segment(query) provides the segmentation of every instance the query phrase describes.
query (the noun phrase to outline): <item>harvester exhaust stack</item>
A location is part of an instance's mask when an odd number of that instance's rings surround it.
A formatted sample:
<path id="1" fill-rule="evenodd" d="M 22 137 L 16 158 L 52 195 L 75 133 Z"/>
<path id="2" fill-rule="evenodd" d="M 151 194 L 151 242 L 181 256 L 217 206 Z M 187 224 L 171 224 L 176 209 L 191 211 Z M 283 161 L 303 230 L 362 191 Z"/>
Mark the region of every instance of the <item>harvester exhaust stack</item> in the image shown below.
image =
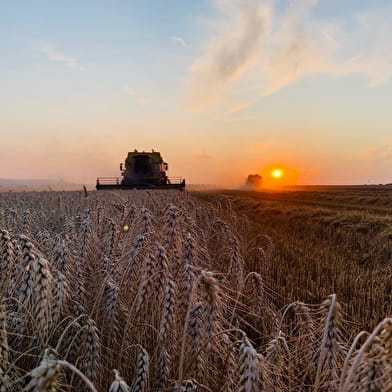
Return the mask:
<path id="1" fill-rule="evenodd" d="M 139 152 L 135 149 L 133 152 L 129 152 L 124 164 L 120 163 L 120 170 L 122 177 L 101 177 L 97 178 L 96 190 L 111 189 L 185 189 L 185 180 L 180 177 L 167 177 L 168 164 L 164 162 L 160 153 L 153 150 L 150 152 Z"/>

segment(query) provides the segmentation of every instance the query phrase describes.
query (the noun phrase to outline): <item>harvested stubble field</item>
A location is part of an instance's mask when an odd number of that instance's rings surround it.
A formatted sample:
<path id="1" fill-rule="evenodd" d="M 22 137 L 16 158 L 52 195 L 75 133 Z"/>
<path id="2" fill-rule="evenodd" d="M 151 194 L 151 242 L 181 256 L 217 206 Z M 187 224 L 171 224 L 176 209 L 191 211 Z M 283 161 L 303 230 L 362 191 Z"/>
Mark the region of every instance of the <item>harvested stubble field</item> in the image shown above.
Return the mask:
<path id="1" fill-rule="evenodd" d="M 214 391 L 251 392 L 310 391 L 317 392 L 392 391 L 392 319 L 381 319 L 391 314 L 390 271 L 389 198 L 360 209 L 367 201 L 350 201 L 348 194 L 339 196 L 282 194 L 194 193 L 163 191 L 125 191 L 82 194 L 78 192 L 41 192 L 0 194 L 0 265 L 2 298 L 0 312 L 0 391 Z M 354 335 L 360 326 L 371 326 L 375 330 Z"/>
<path id="2" fill-rule="evenodd" d="M 392 187 L 314 187 L 294 188 L 284 191 L 266 191 L 258 192 L 230 191 L 203 193 L 196 193 L 198 197 L 225 204 L 237 214 L 244 215 L 254 231 L 266 234 L 274 240 L 274 253 L 269 261 L 268 281 L 283 297 L 284 303 L 299 299 L 310 302 L 319 302 L 332 292 L 337 294 L 345 312 L 353 323 L 350 330 L 372 329 L 387 315 L 392 315 Z"/>

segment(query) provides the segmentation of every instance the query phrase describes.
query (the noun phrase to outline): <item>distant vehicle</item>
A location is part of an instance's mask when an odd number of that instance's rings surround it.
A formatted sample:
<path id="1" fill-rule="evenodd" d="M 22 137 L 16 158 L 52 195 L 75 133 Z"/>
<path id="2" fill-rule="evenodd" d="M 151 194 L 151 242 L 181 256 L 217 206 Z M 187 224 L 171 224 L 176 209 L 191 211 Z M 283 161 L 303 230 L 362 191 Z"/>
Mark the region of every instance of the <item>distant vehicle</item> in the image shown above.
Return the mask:
<path id="1" fill-rule="evenodd" d="M 263 179 L 261 175 L 255 174 L 254 175 L 250 174 L 250 176 L 249 174 L 246 180 L 245 187 L 245 188 L 250 189 L 259 189 L 263 184 Z"/>
<path id="2" fill-rule="evenodd" d="M 121 177 L 97 177 L 96 190 L 115 189 L 185 189 L 185 179 L 178 177 L 167 177 L 168 165 L 163 159 L 160 153 L 153 150 L 150 152 L 139 152 L 135 149 L 133 152 L 129 152 L 124 164 L 120 164 Z"/>

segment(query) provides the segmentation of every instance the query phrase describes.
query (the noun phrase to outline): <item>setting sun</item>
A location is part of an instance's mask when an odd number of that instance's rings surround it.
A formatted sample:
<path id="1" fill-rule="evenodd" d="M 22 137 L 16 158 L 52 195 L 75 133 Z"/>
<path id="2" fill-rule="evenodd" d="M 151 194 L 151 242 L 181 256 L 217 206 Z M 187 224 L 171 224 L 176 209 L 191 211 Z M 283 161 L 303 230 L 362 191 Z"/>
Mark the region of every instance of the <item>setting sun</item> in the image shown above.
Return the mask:
<path id="1" fill-rule="evenodd" d="M 259 174 L 263 177 L 263 188 L 271 188 L 275 189 L 281 187 L 289 186 L 298 184 L 298 181 L 300 177 L 300 171 L 299 166 L 301 165 L 300 162 L 291 162 L 289 163 L 281 161 L 276 160 L 266 164 L 262 167 L 258 169 Z M 299 168 L 294 168 L 297 166 Z"/>
<path id="2" fill-rule="evenodd" d="M 283 170 L 279 169 L 275 169 L 271 171 L 271 175 L 272 177 L 277 179 L 282 177 L 283 175 Z"/>

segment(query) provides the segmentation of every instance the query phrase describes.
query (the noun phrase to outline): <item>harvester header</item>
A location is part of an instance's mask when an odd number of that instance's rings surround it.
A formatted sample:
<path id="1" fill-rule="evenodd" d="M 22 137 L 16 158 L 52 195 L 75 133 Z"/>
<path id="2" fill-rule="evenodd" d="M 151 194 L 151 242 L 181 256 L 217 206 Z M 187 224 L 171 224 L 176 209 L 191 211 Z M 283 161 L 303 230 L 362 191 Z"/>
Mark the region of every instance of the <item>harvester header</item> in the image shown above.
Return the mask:
<path id="1" fill-rule="evenodd" d="M 133 152 L 129 152 L 125 160 L 125 164 L 121 163 L 120 166 L 121 177 L 97 177 L 96 190 L 109 189 L 185 189 L 185 180 L 180 177 L 167 177 L 168 165 L 163 159 L 160 153 L 153 150 L 150 152 L 141 152 L 134 150 Z"/>

